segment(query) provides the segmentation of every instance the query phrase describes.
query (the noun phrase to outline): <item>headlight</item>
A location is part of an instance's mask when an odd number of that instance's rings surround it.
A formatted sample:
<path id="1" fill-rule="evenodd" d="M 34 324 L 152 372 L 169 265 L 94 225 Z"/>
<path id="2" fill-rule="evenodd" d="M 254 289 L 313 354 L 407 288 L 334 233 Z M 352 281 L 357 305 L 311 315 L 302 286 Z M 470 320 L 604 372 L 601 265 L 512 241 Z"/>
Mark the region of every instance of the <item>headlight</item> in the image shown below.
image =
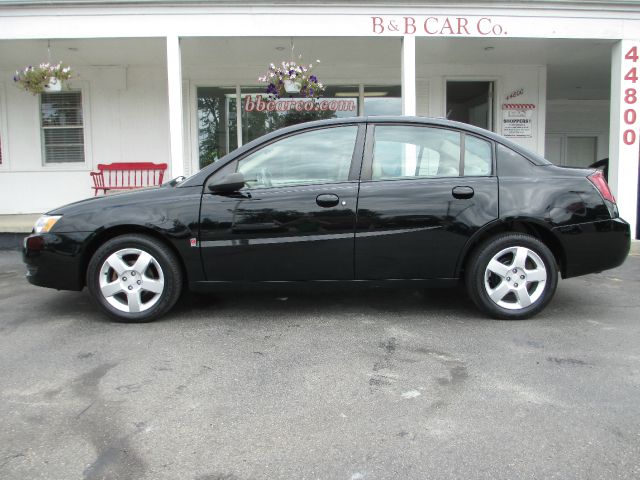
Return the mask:
<path id="1" fill-rule="evenodd" d="M 46 233 L 50 231 L 56 223 L 62 216 L 60 215 L 54 216 L 46 215 L 42 215 L 36 222 L 34 228 L 34 233 Z"/>

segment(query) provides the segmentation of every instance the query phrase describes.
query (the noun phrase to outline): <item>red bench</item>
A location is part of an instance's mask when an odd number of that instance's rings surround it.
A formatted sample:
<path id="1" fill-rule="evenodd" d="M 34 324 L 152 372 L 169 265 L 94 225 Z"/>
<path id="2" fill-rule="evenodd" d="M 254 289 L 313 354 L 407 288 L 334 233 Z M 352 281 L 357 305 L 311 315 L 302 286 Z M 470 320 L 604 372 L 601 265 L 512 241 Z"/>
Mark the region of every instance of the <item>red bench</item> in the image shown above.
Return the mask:
<path id="1" fill-rule="evenodd" d="M 158 164 L 149 162 L 120 162 L 122 163 L 102 164 L 97 164 L 98 172 L 90 172 L 94 184 L 95 196 L 101 190 L 106 194 L 108 190 L 129 190 L 161 185 L 167 166 L 166 162 Z"/>

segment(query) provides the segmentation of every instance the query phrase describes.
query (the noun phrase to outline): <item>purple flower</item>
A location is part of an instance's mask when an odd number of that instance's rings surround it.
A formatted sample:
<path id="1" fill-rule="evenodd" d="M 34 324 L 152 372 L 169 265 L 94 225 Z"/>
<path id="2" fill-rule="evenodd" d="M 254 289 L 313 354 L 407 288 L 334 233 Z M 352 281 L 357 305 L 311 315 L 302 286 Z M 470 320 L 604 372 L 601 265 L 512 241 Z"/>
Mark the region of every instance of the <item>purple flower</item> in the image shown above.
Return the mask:
<path id="1" fill-rule="evenodd" d="M 314 93 L 313 89 L 309 89 L 309 95 L 312 96 L 313 96 Z"/>
<path id="2" fill-rule="evenodd" d="M 267 88 L 266 91 L 266 93 L 271 94 L 277 94 L 278 92 L 278 90 L 276 86 L 272 83 L 270 83 Z"/>
<path id="3" fill-rule="evenodd" d="M 317 81 L 317 77 L 315 75 L 311 75 L 309 78 L 310 81 L 314 83 L 318 82 Z"/>

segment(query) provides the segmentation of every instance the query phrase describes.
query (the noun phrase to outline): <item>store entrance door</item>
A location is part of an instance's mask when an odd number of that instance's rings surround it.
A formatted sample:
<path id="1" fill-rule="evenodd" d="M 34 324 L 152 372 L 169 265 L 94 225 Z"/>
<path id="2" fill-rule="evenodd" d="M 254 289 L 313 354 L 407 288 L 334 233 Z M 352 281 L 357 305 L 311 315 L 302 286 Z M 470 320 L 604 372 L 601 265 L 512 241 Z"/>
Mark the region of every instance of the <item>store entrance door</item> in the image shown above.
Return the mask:
<path id="1" fill-rule="evenodd" d="M 469 124 L 495 132 L 494 125 L 493 113 L 494 107 L 494 82 L 490 81 L 457 81 L 451 80 L 446 82 L 446 115 L 447 119 L 461 122 Z"/>

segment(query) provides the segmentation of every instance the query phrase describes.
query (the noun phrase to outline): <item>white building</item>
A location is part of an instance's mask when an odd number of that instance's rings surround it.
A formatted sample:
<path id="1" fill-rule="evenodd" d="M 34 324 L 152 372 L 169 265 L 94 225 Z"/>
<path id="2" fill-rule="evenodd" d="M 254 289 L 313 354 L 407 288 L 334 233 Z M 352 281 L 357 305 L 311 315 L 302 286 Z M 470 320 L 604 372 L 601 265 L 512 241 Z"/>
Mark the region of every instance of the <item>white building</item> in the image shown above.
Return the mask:
<path id="1" fill-rule="evenodd" d="M 268 129 L 264 116 L 250 108 L 265 88 L 256 81 L 270 63 L 293 59 L 310 63 L 321 58 L 314 71 L 325 84 L 339 116 L 362 114 L 400 113 L 452 118 L 474 123 L 511 138 L 559 164 L 584 166 L 610 156 L 609 181 L 623 215 L 637 232 L 638 202 L 640 31 L 640 3 L 633 1 L 600 2 L 595 0 L 482 2 L 381 1 L 361 3 L 295 1 L 188 1 L 0 0 L 0 214 L 37 213 L 92 195 L 90 173 L 100 163 L 149 161 L 169 163 L 169 176 L 188 174 Z M 17 89 L 12 79 L 16 69 L 49 60 L 70 64 L 76 73 L 65 93 L 34 96 Z M 73 121 L 48 121 L 62 116 Z"/>

